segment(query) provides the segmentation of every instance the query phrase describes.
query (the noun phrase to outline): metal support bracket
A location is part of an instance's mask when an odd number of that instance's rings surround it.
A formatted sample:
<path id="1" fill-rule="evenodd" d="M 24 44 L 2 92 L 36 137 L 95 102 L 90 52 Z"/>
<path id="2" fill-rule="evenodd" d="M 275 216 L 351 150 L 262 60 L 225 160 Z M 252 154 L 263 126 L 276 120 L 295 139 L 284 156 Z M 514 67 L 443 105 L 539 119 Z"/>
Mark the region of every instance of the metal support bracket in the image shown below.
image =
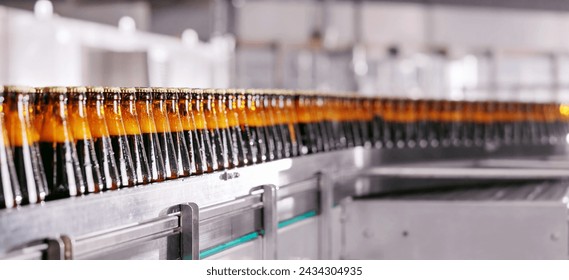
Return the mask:
<path id="1" fill-rule="evenodd" d="M 264 185 L 260 187 L 263 191 L 262 197 L 263 209 L 263 227 L 264 231 L 263 238 L 263 259 L 268 260 L 273 260 L 277 259 L 277 242 L 278 226 L 277 203 L 277 187 L 274 185 Z"/>
<path id="2" fill-rule="evenodd" d="M 334 186 L 330 176 L 324 173 L 318 173 L 318 177 L 319 199 L 319 226 L 320 236 L 319 253 L 320 259 L 331 259 L 332 257 L 331 253 L 332 243 L 331 237 L 332 227 L 331 228 L 332 222 L 333 194 Z"/>
<path id="3" fill-rule="evenodd" d="M 173 251 L 167 254 L 167 258 L 172 259 L 199 259 L 199 209 L 196 203 L 186 203 L 171 207 L 166 211 L 166 215 L 148 221 L 144 221 L 137 224 L 111 230 L 106 232 L 74 238 L 67 235 L 61 235 L 61 241 L 63 249 L 61 255 L 64 259 L 68 260 L 85 258 L 96 254 L 115 250 L 119 248 L 134 246 L 137 244 L 162 238 L 173 238 Z M 54 249 L 49 251 L 53 257 L 58 256 L 57 251 Z"/>
<path id="4" fill-rule="evenodd" d="M 186 260 L 184 259 L 198 260 L 200 251 L 199 248 L 199 208 L 197 204 L 193 203 L 187 203 L 185 204 L 180 204 L 180 229 L 181 227 L 180 236 L 180 249 L 181 259 Z"/>
<path id="5" fill-rule="evenodd" d="M 55 260 L 59 260 L 63 259 L 64 249 L 63 241 L 59 238 L 49 238 L 47 239 L 34 242 L 22 248 L 17 249 L 4 255 L 0 256 L 0 260 L 29 260 L 36 259 Z"/>

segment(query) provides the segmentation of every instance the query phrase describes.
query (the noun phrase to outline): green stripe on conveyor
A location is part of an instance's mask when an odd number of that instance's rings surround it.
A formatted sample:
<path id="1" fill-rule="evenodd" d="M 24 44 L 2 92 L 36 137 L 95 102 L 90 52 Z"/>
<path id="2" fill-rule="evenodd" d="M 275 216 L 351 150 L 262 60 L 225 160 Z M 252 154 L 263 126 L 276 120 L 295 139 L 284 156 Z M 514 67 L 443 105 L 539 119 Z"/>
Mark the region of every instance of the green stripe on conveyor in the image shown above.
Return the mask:
<path id="1" fill-rule="evenodd" d="M 310 211 L 305 213 L 287 220 L 282 221 L 278 223 L 278 228 L 282 228 L 309 218 L 313 217 L 317 215 L 317 212 L 315 211 Z"/>
<path id="2" fill-rule="evenodd" d="M 220 252 L 231 248 L 247 242 L 257 238 L 260 235 L 256 232 L 255 232 L 242 236 L 238 238 L 214 247 L 204 250 L 200 252 L 200 259 L 203 259 Z"/>
<path id="3" fill-rule="evenodd" d="M 242 244 L 257 238 L 260 234 L 258 232 L 254 232 L 249 234 L 242 236 L 238 238 L 214 247 L 204 250 L 200 252 L 200 260 L 223 251 Z M 318 215 L 316 211 L 310 211 L 305 213 L 287 220 L 282 221 L 278 223 L 278 228 L 282 228 L 301 221 Z M 263 230 L 261 230 L 261 234 L 263 234 Z"/>

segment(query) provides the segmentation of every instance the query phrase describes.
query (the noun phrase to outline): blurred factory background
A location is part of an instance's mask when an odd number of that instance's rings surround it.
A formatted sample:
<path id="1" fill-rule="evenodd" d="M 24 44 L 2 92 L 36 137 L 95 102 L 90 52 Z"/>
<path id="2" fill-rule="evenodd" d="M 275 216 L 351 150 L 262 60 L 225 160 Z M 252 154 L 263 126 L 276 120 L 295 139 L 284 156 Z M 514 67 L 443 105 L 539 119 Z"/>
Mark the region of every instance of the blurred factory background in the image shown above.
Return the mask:
<path id="1" fill-rule="evenodd" d="M 219 0 L 113 1 L 77 0 L 59 1 L 12 0 L 0 2 L 0 84 L 49 85 L 79 85 L 227 87 L 314 89 L 332 91 L 354 91 L 366 95 L 403 96 L 413 98 L 437 98 L 476 100 L 569 101 L 569 36 L 565 36 L 569 23 L 569 2 L 561 0 L 526 1 L 506 0 L 435 0 L 381 1 Z"/>

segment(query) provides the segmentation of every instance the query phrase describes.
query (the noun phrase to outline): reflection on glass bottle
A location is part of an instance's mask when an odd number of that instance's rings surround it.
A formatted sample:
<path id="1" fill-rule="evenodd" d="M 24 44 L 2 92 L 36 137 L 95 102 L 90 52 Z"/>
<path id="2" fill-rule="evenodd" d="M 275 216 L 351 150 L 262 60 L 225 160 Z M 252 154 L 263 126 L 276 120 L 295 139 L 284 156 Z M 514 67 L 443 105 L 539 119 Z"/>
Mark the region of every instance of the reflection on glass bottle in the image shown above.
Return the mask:
<path id="1" fill-rule="evenodd" d="M 105 112 L 104 116 L 109 130 L 112 147 L 119 174 L 120 182 L 121 187 L 131 187 L 137 184 L 134 164 L 132 158 L 126 131 L 123 121 L 121 105 L 121 89 L 116 87 L 108 87 L 104 89 L 105 97 L 104 108 Z"/>
<path id="2" fill-rule="evenodd" d="M 104 184 L 104 191 L 113 190 L 118 189 L 121 185 L 120 177 L 116 162 L 109 131 L 105 118 L 104 101 L 104 89 L 101 87 L 87 87 L 87 118 L 89 125 L 91 135 L 93 138 L 96 156 L 101 172 L 102 177 Z"/>
<path id="3" fill-rule="evenodd" d="M 211 139 L 208 127 L 204 105 L 204 96 L 203 90 L 199 89 L 192 89 L 192 111 L 194 118 L 196 128 L 197 138 L 197 142 L 199 145 L 201 157 L 205 159 L 207 166 L 205 172 L 210 172 L 223 169 L 223 167 L 218 166 L 217 153 Z"/>
<path id="4" fill-rule="evenodd" d="M 171 173 L 167 175 L 167 179 L 177 178 L 180 173 L 179 168 L 184 168 L 178 165 L 178 159 L 176 153 L 176 149 L 174 145 L 174 140 L 171 131 L 170 124 L 168 119 L 166 106 L 167 94 L 166 88 L 154 88 L 153 91 L 153 113 L 156 126 L 159 137 L 159 141 L 166 172 L 171 171 Z"/>
<path id="5" fill-rule="evenodd" d="M 287 123 L 291 144 L 291 156 L 299 156 L 300 154 L 301 143 L 300 134 L 299 121 L 296 113 L 297 111 L 295 101 L 295 93 L 292 91 L 283 91 L 284 99 L 284 116 Z"/>
<path id="6" fill-rule="evenodd" d="M 226 90 L 220 89 L 213 91 L 213 99 L 215 109 L 215 113 L 217 120 L 218 128 L 221 138 L 221 143 L 223 147 L 224 153 L 227 157 L 227 168 L 233 168 L 239 164 L 237 146 L 232 136 L 231 131 L 229 124 L 227 115 L 226 100 Z"/>
<path id="7" fill-rule="evenodd" d="M 252 152 L 256 157 L 256 163 L 261 163 L 267 161 L 267 148 L 265 140 L 264 132 L 264 128 L 262 127 L 261 120 L 260 108 L 257 107 L 256 98 L 256 91 L 252 90 L 246 90 L 245 95 L 246 113 L 248 121 L 250 132 L 252 147 Z"/>
<path id="8" fill-rule="evenodd" d="M 249 141 L 248 132 L 243 131 L 242 129 L 248 129 L 248 126 L 240 124 L 239 118 L 238 99 L 237 95 L 236 90 L 232 89 L 228 89 L 225 93 L 225 107 L 228 125 L 230 139 L 233 144 L 234 152 L 234 164 L 239 167 L 249 164 L 249 143 L 246 144 L 245 141 Z M 246 140 L 243 138 L 247 136 Z"/>
<path id="9" fill-rule="evenodd" d="M 245 164 L 251 165 L 257 163 L 258 156 L 257 155 L 258 150 L 256 141 L 253 138 L 252 133 L 252 129 L 249 122 L 249 117 L 247 113 L 247 98 L 246 94 L 244 90 L 240 89 L 233 92 L 234 98 L 230 102 L 232 103 L 232 107 L 231 111 L 234 111 L 237 117 L 237 121 L 242 135 L 241 138 L 243 142 L 243 150 L 245 154 Z"/>
<path id="10" fill-rule="evenodd" d="M 39 145 L 42 160 L 47 179 L 47 184 L 49 191 L 47 198 L 50 200 L 85 194 L 85 185 L 78 158 L 72 131 L 70 126 L 67 109 L 67 89 L 63 87 L 52 87 L 44 89 L 48 95 L 48 103 L 43 122 Z"/>
<path id="11" fill-rule="evenodd" d="M 265 97 L 264 91 L 260 90 L 254 93 L 253 100 L 258 111 L 258 116 L 259 126 L 261 129 L 261 133 L 259 136 L 265 144 L 266 153 L 265 156 L 265 161 L 271 161 L 275 159 L 276 146 L 275 139 L 273 131 L 270 120 L 269 110 L 266 106 Z"/>
<path id="12" fill-rule="evenodd" d="M 181 177 L 188 176 L 191 174 L 195 174 L 194 162 L 190 159 L 194 155 L 189 151 L 191 150 L 187 145 L 182 124 L 180 117 L 179 102 L 179 89 L 170 88 L 167 90 L 166 101 L 166 112 L 171 133 L 174 145 L 174 151 L 176 155 L 178 170 L 178 175 Z"/>
<path id="13" fill-rule="evenodd" d="M 311 107 L 309 96 L 301 93 L 295 97 L 295 101 L 296 113 L 298 117 L 298 123 L 301 146 L 300 147 L 300 154 L 303 155 L 318 152 L 316 141 L 316 135 L 313 126 L 310 113 Z"/>
<path id="14" fill-rule="evenodd" d="M 272 155 L 273 155 L 273 159 L 278 159 L 283 158 L 284 154 L 284 145 L 276 114 L 276 101 L 274 98 L 275 94 L 267 89 L 261 96 L 264 115 L 267 129 L 266 128 L 267 135 L 270 139 L 269 144 L 274 147 Z"/>
<path id="15" fill-rule="evenodd" d="M 150 182 L 160 182 L 164 180 L 168 177 L 167 175 L 172 173 L 171 169 L 167 171 L 165 169 L 161 148 L 159 142 L 159 137 L 154 119 L 153 106 L 153 96 L 151 88 L 136 88 L 137 96 L 136 104 L 137 118 L 141 129 L 144 146 L 148 162 Z"/>
<path id="16" fill-rule="evenodd" d="M 195 174 L 202 174 L 208 170 L 207 163 L 201 148 L 203 144 L 199 137 L 193 113 L 192 94 L 192 90 L 188 88 L 180 88 L 179 104 L 179 113 L 184 136 L 190 155 L 190 161 Z"/>
<path id="17" fill-rule="evenodd" d="M 138 120 L 138 115 L 136 107 L 136 102 L 137 100 L 135 88 L 121 88 L 121 113 L 129 147 L 131 157 L 133 164 L 133 169 L 137 184 L 148 184 L 151 179 L 150 170 L 142 134 Z"/>
<path id="18" fill-rule="evenodd" d="M 218 123 L 217 113 L 216 111 L 217 107 L 214 98 L 215 90 L 211 89 L 206 89 L 208 90 L 204 90 L 203 103 L 204 112 L 206 119 L 207 126 L 212 145 L 212 150 L 215 154 L 215 158 L 217 159 L 217 164 L 219 169 L 222 170 L 229 168 L 229 160 L 225 144 L 223 135 Z"/>
<path id="19" fill-rule="evenodd" d="M 87 87 L 87 119 L 95 147 L 95 152 L 100 169 L 104 184 L 104 191 L 113 190 L 118 189 L 121 183 L 119 173 L 117 166 L 109 132 L 105 118 L 104 102 L 105 100 L 104 92 L 102 87 Z"/>
<path id="20" fill-rule="evenodd" d="M 5 116 L 7 109 L 7 105 L 4 92 L 4 87 L 0 87 L 0 209 L 17 207 L 22 201 L 22 195 L 20 189 L 14 164 L 14 159 L 12 153 L 12 148 L 10 145 L 6 127 Z"/>
<path id="21" fill-rule="evenodd" d="M 275 128 L 278 132 L 280 139 L 279 139 L 282 143 L 282 150 L 281 157 L 288 158 L 292 156 L 292 146 L 291 133 L 289 127 L 289 122 L 290 114 L 289 110 L 285 106 L 285 92 L 281 90 L 275 90 L 271 96 L 271 105 L 273 110 L 275 121 Z M 324 112 L 321 113 L 324 114 Z"/>
<path id="22" fill-rule="evenodd" d="M 86 87 L 68 87 L 69 97 L 68 108 L 69 120 L 76 148 L 81 173 L 85 181 L 85 194 L 101 192 L 104 188 L 104 182 L 102 177 L 100 167 L 96 155 L 95 146 L 91 131 L 87 117 L 86 98 Z"/>
<path id="23" fill-rule="evenodd" d="M 48 194 L 47 183 L 39 150 L 39 146 L 37 137 L 38 133 L 32 125 L 30 118 L 30 95 L 35 94 L 35 89 L 26 87 L 19 87 L 7 86 L 3 88 L 7 99 L 5 117 L 8 140 L 12 149 L 13 160 L 22 196 L 22 204 L 34 204 L 42 202 Z"/>

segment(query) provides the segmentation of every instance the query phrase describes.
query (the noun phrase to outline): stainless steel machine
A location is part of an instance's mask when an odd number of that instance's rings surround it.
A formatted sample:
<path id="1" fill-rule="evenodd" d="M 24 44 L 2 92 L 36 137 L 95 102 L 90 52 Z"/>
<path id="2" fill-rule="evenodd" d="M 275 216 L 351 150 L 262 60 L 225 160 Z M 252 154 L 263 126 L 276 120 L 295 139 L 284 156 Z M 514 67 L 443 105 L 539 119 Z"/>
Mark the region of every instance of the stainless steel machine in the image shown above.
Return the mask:
<path id="1" fill-rule="evenodd" d="M 558 146 L 482 148 L 376 149 L 356 148 L 275 161 L 258 165 L 105 193 L 48 202 L 44 204 L 0 211 L 0 257 L 6 259 L 338 259 L 452 259 L 459 258 L 566 259 L 569 255 L 568 243 L 567 202 L 569 160 L 563 156 L 566 147 Z"/>

